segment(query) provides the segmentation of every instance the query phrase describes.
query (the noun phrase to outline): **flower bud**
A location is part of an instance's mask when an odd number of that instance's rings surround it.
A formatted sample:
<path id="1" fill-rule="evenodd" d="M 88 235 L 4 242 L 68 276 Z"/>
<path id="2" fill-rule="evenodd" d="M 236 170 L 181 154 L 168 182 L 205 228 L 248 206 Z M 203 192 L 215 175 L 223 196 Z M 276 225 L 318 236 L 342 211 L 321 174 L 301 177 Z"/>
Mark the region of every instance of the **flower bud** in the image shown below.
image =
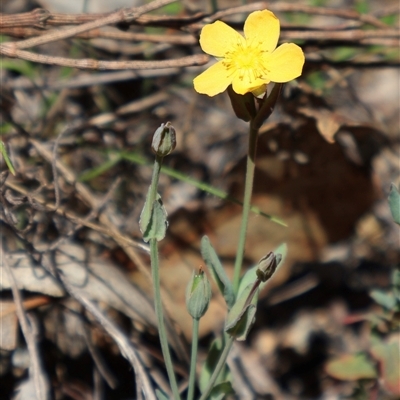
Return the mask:
<path id="1" fill-rule="evenodd" d="M 256 271 L 257 276 L 260 281 L 265 282 L 271 278 L 280 262 L 282 258 L 281 254 L 276 255 L 272 252 L 271 252 L 267 254 L 267 255 L 260 259 L 257 270 Z"/>
<path id="2" fill-rule="evenodd" d="M 186 293 L 186 306 L 189 313 L 194 319 L 200 319 L 204 315 L 208 308 L 210 302 L 211 296 L 211 286 L 209 281 L 203 270 L 200 267 L 199 273 L 195 275 L 194 272 L 191 279 L 189 282 Z"/>
<path id="3" fill-rule="evenodd" d="M 152 145 L 152 149 L 154 153 L 161 157 L 165 157 L 173 151 L 176 146 L 176 132 L 174 128 L 169 121 L 165 124 L 162 124 L 155 132 L 153 136 Z"/>

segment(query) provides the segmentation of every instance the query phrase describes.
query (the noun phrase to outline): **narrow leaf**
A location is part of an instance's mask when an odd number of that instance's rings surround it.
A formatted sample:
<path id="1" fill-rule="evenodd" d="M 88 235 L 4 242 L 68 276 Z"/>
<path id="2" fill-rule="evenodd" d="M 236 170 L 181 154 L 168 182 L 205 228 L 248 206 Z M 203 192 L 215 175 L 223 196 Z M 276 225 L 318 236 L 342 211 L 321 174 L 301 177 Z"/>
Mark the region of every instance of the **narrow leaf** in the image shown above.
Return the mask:
<path id="1" fill-rule="evenodd" d="M 207 358 L 203 366 L 199 379 L 199 387 L 201 392 L 204 392 L 207 386 L 212 374 L 216 367 L 223 350 L 225 344 L 223 338 L 218 338 L 213 341 L 207 354 Z M 215 386 L 223 382 L 231 380 L 231 374 L 229 369 L 226 363 L 221 372 L 215 384 Z"/>
<path id="2" fill-rule="evenodd" d="M 223 400 L 235 394 L 234 390 L 232 386 L 231 382 L 227 381 L 219 383 L 219 384 L 214 386 L 209 395 L 209 399 L 212 400 Z"/>
<path id="3" fill-rule="evenodd" d="M 167 219 L 167 214 L 165 209 L 160 198 L 158 200 L 154 201 L 153 206 L 151 212 L 150 220 L 143 235 L 143 239 L 146 243 L 151 239 L 155 239 L 158 241 L 162 240 L 165 236 L 168 224 Z"/>
<path id="4" fill-rule="evenodd" d="M 222 265 L 218 257 L 207 236 L 203 236 L 201 243 L 201 253 L 203 258 L 213 277 L 216 282 L 219 289 L 224 298 L 229 310 L 235 302 L 235 297 L 232 285 L 224 270 Z"/>
<path id="5" fill-rule="evenodd" d="M 4 144 L 3 141 L 0 141 L 0 153 L 3 157 L 6 164 L 11 173 L 15 176 L 15 170 L 11 161 L 9 158 Z"/>
<path id="6" fill-rule="evenodd" d="M 158 400 L 169 400 L 169 398 L 166 393 L 160 390 L 161 389 L 157 389 L 155 390 L 156 394 Z"/>
<path id="7" fill-rule="evenodd" d="M 400 194 L 396 186 L 392 183 L 390 189 L 390 193 L 388 199 L 389 205 L 394 222 L 400 225 Z"/>
<path id="8" fill-rule="evenodd" d="M 238 340 L 245 340 L 255 320 L 256 306 L 258 295 L 258 289 L 253 292 L 254 283 L 251 283 L 240 293 L 238 298 L 228 314 L 224 330 L 232 336 L 233 336 Z"/>

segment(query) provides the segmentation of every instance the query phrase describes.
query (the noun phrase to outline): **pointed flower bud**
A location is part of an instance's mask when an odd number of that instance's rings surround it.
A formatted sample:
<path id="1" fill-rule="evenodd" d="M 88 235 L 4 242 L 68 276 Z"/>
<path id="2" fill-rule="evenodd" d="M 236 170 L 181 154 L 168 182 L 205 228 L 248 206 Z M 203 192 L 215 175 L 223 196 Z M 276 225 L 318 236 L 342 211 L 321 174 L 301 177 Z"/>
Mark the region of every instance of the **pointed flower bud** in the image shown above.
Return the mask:
<path id="1" fill-rule="evenodd" d="M 193 273 L 191 280 L 189 282 L 186 293 L 186 306 L 189 313 L 194 319 L 200 319 L 204 315 L 208 308 L 210 302 L 211 296 L 211 286 L 209 281 L 202 268 L 200 267 L 198 275 Z"/>
<path id="2" fill-rule="evenodd" d="M 265 282 L 271 278 L 280 262 L 282 258 L 281 254 L 279 254 L 275 255 L 272 251 L 265 256 L 266 257 L 261 258 L 258 264 L 258 268 L 256 271 L 257 276 L 260 281 Z"/>
<path id="3" fill-rule="evenodd" d="M 161 157 L 164 157 L 168 155 L 175 149 L 176 145 L 176 132 L 174 128 L 169 121 L 165 124 L 162 124 L 155 132 L 153 138 L 152 145 L 152 149 L 154 153 Z"/>

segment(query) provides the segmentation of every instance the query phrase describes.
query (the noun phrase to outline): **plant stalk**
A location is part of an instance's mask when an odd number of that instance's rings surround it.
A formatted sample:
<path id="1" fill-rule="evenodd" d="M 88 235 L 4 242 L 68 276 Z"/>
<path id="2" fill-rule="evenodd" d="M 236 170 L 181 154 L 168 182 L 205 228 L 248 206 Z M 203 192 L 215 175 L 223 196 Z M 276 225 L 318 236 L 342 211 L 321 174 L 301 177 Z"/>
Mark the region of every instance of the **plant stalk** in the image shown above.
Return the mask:
<path id="1" fill-rule="evenodd" d="M 196 369 L 197 357 L 198 345 L 199 323 L 200 320 L 193 318 L 192 335 L 191 361 L 190 369 L 189 382 L 188 389 L 187 400 L 193 400 L 194 396 L 195 383 Z"/>
<path id="2" fill-rule="evenodd" d="M 206 388 L 202 394 L 199 400 L 207 400 L 210 393 L 213 388 L 216 381 L 220 373 L 226 362 L 229 353 L 234 341 L 234 337 L 232 336 L 224 335 L 228 338 L 226 340 L 224 349 L 212 374 Z"/>
<path id="3" fill-rule="evenodd" d="M 151 265 L 155 310 L 157 318 L 160 342 L 166 368 L 173 396 L 175 400 L 181 400 L 176 378 L 173 367 L 164 320 L 161 296 L 158 251 L 158 243 L 157 239 L 150 239 L 150 249 Z M 153 204 L 156 199 L 159 176 L 163 159 L 164 157 L 156 156 L 150 190 L 149 197 L 150 204 Z"/>
<path id="4" fill-rule="evenodd" d="M 243 202 L 242 220 L 239 235 L 239 239 L 234 267 L 233 284 L 233 288 L 236 295 L 237 295 L 239 287 L 240 277 L 243 260 L 247 229 L 250 209 L 254 178 L 255 164 L 256 153 L 258 137 L 258 128 L 253 127 L 253 121 L 250 122 L 249 136 L 247 160 L 244 197 Z"/>

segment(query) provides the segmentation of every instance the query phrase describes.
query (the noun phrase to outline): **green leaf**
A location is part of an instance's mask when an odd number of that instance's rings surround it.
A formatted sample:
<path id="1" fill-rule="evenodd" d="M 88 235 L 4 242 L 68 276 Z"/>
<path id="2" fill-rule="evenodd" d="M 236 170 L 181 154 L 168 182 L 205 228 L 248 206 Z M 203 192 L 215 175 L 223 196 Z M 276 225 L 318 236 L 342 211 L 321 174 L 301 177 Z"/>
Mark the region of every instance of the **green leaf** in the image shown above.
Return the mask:
<path id="1" fill-rule="evenodd" d="M 390 187 L 390 193 L 388 199 L 389 205 L 394 222 L 400 225 L 400 195 L 398 190 L 396 186 L 392 183 Z"/>
<path id="2" fill-rule="evenodd" d="M 371 347 L 371 356 L 379 362 L 380 366 L 380 381 L 386 389 L 396 396 L 400 396 L 400 361 L 399 342 L 388 343 L 390 344 L 382 342 Z"/>
<path id="3" fill-rule="evenodd" d="M 219 384 L 214 386 L 210 393 L 208 398 L 211 400 L 221 400 L 225 399 L 228 395 L 232 395 L 236 394 L 232 386 L 231 382 L 227 381 L 219 383 Z"/>
<path id="4" fill-rule="evenodd" d="M 145 203 L 140 216 L 139 223 L 139 227 L 142 234 L 144 235 L 144 234 L 148 228 L 148 226 L 150 222 L 152 210 L 152 206 L 149 201 L 150 190 L 150 186 L 149 188 L 146 197 Z M 157 195 L 157 199 L 162 197 L 160 197 L 158 193 Z"/>
<path id="5" fill-rule="evenodd" d="M 155 239 L 158 241 L 162 240 L 165 236 L 168 224 L 167 217 L 167 213 L 162 203 L 160 195 L 157 195 L 158 199 L 154 201 L 153 205 L 150 210 L 147 199 L 141 215 L 140 221 L 139 222 L 140 228 L 143 234 L 143 239 L 146 243 L 151 239 Z"/>
<path id="6" fill-rule="evenodd" d="M 169 400 L 169 398 L 166 393 L 157 388 L 155 391 L 157 399 L 160 400 Z"/>
<path id="7" fill-rule="evenodd" d="M 225 343 L 223 338 L 218 338 L 213 341 L 207 354 L 207 357 L 200 374 L 199 381 L 199 387 L 201 392 L 204 392 L 207 386 L 211 376 L 216 367 L 223 350 Z M 227 365 L 225 364 L 220 373 L 214 386 L 214 387 L 221 383 L 228 381 L 231 381 L 231 374 Z"/>
<path id="8" fill-rule="evenodd" d="M 251 283 L 240 293 L 238 298 L 228 314 L 224 330 L 232 336 L 234 336 L 237 340 L 241 341 L 245 340 L 251 328 L 255 321 L 256 305 L 258 297 L 258 288 L 253 292 L 254 283 Z"/>
<path id="9" fill-rule="evenodd" d="M 325 368 L 327 373 L 337 379 L 353 381 L 361 379 L 372 379 L 377 377 L 377 372 L 372 361 L 363 353 L 358 354 L 347 354 L 332 360 L 327 363 Z"/>
<path id="10" fill-rule="evenodd" d="M 6 164 L 8 168 L 13 175 L 15 175 L 15 170 L 11 161 L 9 158 L 4 144 L 3 141 L 0 141 L 0 153 L 3 157 Z"/>
<path id="11" fill-rule="evenodd" d="M 400 269 L 395 269 L 392 274 L 391 277 L 391 282 L 393 286 L 400 289 Z"/>
<path id="12" fill-rule="evenodd" d="M 396 304 L 396 300 L 393 294 L 394 293 L 387 292 L 380 290 L 375 289 L 377 290 L 373 290 L 370 292 L 370 296 L 374 299 L 373 300 L 384 308 L 388 310 L 390 310 L 394 308 Z"/>
<path id="13" fill-rule="evenodd" d="M 235 296 L 232 285 L 218 257 L 207 236 L 203 236 L 201 243 L 201 253 L 203 258 L 213 277 L 216 282 L 219 289 L 224 298 L 229 310 L 235 302 Z"/>

